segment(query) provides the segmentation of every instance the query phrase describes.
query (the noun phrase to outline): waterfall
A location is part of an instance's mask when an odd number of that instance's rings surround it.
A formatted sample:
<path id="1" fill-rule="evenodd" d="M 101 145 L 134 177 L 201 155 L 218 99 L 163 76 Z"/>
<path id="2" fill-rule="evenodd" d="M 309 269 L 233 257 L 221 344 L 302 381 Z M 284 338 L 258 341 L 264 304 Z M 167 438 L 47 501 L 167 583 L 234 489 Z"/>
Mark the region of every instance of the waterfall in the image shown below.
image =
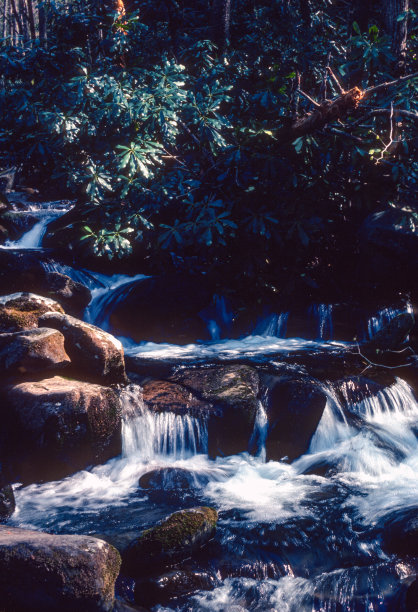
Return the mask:
<path id="1" fill-rule="evenodd" d="M 174 459 L 184 459 L 200 453 L 207 453 L 208 440 L 207 424 L 205 418 L 199 418 L 167 412 L 160 413 L 151 411 L 144 404 L 141 388 L 136 385 L 129 385 L 122 393 L 123 418 L 122 423 L 122 457 L 127 458 L 135 457 L 143 461 L 149 461 L 158 457 L 170 457 Z"/>
<path id="2" fill-rule="evenodd" d="M 8 240 L 2 248 L 11 249 L 38 249 L 42 247 L 42 242 L 48 226 L 51 222 L 65 214 L 72 208 L 72 204 L 67 201 L 60 201 L 56 202 L 50 202 L 39 204 L 29 204 L 25 211 L 36 217 L 39 217 L 39 221 L 28 231 L 23 234 L 18 240 L 14 241 Z"/>
<path id="3" fill-rule="evenodd" d="M 257 325 L 253 334 L 265 337 L 271 337 L 284 338 L 286 335 L 287 324 L 289 316 L 289 312 L 283 312 L 279 314 L 272 314 L 265 318 L 260 321 Z"/>
<path id="4" fill-rule="evenodd" d="M 314 318 L 316 322 L 317 329 L 316 331 L 318 339 L 325 340 L 333 340 L 333 321 L 332 317 L 333 309 L 333 305 L 321 303 L 322 304 L 315 304 L 310 307 L 309 312 Z"/>
<path id="5" fill-rule="evenodd" d="M 409 303 L 407 303 L 404 309 L 400 308 L 387 307 L 378 311 L 378 313 L 370 318 L 367 323 L 367 338 L 371 339 L 384 327 L 400 314 L 404 312 L 412 313 L 412 305 Z"/>
<path id="6" fill-rule="evenodd" d="M 266 459 L 266 442 L 268 430 L 268 418 L 262 402 L 259 401 L 255 419 L 253 432 L 250 439 L 249 446 L 250 452 L 253 452 L 255 456 L 260 458 L 264 463 Z"/>

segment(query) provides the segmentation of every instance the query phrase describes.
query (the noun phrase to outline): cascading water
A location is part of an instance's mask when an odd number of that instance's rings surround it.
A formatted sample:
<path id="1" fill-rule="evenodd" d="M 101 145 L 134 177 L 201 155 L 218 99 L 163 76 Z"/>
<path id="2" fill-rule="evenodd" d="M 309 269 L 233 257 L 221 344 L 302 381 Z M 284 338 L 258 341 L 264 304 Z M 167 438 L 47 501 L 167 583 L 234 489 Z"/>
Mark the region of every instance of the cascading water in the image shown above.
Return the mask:
<path id="1" fill-rule="evenodd" d="M 265 318 L 260 321 L 257 325 L 254 331 L 254 335 L 259 335 L 265 337 L 272 337 L 283 338 L 286 336 L 286 332 L 287 324 L 289 316 L 289 312 L 283 312 L 279 314 L 272 314 Z"/>
<path id="2" fill-rule="evenodd" d="M 387 307 L 378 311 L 378 313 L 370 318 L 367 323 L 367 337 L 371 339 L 386 325 L 400 314 L 404 312 L 412 313 L 412 305 L 408 302 L 405 307 L 401 309 L 402 308 Z"/>
<path id="3" fill-rule="evenodd" d="M 333 305 L 321 303 L 312 305 L 310 309 L 310 313 L 313 317 L 316 322 L 317 330 L 317 338 L 324 340 L 332 340 L 333 336 L 333 321 L 332 317 L 333 311 Z"/>
<path id="4" fill-rule="evenodd" d="M 37 249 L 41 248 L 43 239 L 49 224 L 56 219 L 63 215 L 71 209 L 73 205 L 67 201 L 60 201 L 56 202 L 50 202 L 39 204 L 29 204 L 25 210 L 33 216 L 40 219 L 29 231 L 24 233 L 17 241 L 8 241 L 0 248 L 15 249 Z"/>
<path id="5" fill-rule="evenodd" d="M 417 440 L 418 404 L 409 386 L 400 379 L 385 389 L 373 385 L 350 394 L 344 386 L 337 392 L 333 385 L 323 385 L 328 401 L 307 453 L 291 463 L 266 460 L 266 442 L 270 426 L 262 401 L 258 408 L 249 447 L 252 453 L 208 459 L 210 428 L 206 419 L 168 412 L 154 413 L 144 405 L 140 386 L 130 385 L 121 391 L 122 413 L 122 454 L 102 465 L 77 473 L 60 481 L 16 487 L 17 510 L 7 524 L 61 533 L 116 534 L 127 531 L 138 532 L 185 505 L 212 505 L 221 511 L 216 546 L 210 549 L 210 569 L 215 573 L 214 589 L 177 599 L 173 608 L 178 612 L 217 612 L 233 610 L 256 612 L 393 612 L 402 610 L 402 585 L 413 577 L 417 567 L 395 555 L 389 556 L 382 548 L 380 532 L 391 513 L 417 507 L 418 444 Z M 207 315 L 212 341 L 183 346 L 156 344 L 131 345 L 125 352 L 158 360 L 185 360 L 208 363 L 274 356 L 268 367 L 280 367 L 280 353 L 333 350 L 345 344 L 324 341 L 332 337 L 332 305 L 319 304 L 312 308 L 319 341 L 285 338 L 288 313 L 273 314 L 258 325 L 253 335 L 238 339 L 223 338 L 232 323 L 226 301 L 217 297 Z M 66 274 L 89 287 L 93 296 L 84 318 L 108 329 L 112 308 L 145 276 L 105 275 L 48 261 L 45 268 Z M 138 482 L 151 472 L 191 474 L 189 489 L 176 496 L 155 496 Z M 400 310 L 384 309 L 369 322 L 368 337 L 373 335 Z M 163 494 L 170 485 L 170 478 L 162 479 Z"/>

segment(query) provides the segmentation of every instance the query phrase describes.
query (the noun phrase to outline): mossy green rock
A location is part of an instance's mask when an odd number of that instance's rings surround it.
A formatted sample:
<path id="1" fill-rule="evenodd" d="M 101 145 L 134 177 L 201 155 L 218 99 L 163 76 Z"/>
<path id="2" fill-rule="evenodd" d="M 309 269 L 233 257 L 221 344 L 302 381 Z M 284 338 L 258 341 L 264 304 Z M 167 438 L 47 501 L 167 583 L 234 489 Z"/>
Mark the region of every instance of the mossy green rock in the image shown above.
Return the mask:
<path id="1" fill-rule="evenodd" d="M 41 316 L 48 312 L 64 313 L 62 306 L 53 300 L 32 294 L 28 293 L 17 293 L 9 295 L 0 298 L 0 332 L 12 332 L 33 329 L 38 327 L 38 321 Z"/>
<path id="2" fill-rule="evenodd" d="M 152 572 L 159 568 L 165 567 L 190 556 L 214 536 L 218 519 L 217 511 L 209 507 L 197 507 L 174 513 L 156 526 L 145 531 L 135 540 L 128 547 L 123 558 L 124 570 L 130 576 L 140 576 L 148 572 Z"/>

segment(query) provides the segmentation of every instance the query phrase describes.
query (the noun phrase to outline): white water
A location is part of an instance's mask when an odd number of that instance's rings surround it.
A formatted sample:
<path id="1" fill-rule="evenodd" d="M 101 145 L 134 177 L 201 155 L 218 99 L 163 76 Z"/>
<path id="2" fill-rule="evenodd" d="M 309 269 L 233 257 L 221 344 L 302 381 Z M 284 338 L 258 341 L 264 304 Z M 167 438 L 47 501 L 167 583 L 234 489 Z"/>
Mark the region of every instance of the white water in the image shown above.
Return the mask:
<path id="1" fill-rule="evenodd" d="M 155 343 L 149 342 L 133 346 L 127 346 L 125 351 L 128 355 L 160 360 L 169 359 L 193 360 L 198 359 L 230 359 L 236 357 L 254 357 L 258 355 L 264 355 L 302 351 L 334 350 L 348 345 L 346 343 L 336 342 L 326 342 L 307 340 L 300 338 L 281 339 L 276 337 L 256 336 L 248 336 L 240 339 L 228 339 L 217 342 L 200 343 L 185 345 L 176 345 L 165 343 Z"/>
<path id="2" fill-rule="evenodd" d="M 316 322 L 317 332 L 317 338 L 323 340 L 333 340 L 333 305 L 321 303 L 312 305 L 310 309 L 310 313 Z"/>
<path id="3" fill-rule="evenodd" d="M 260 321 L 257 325 L 254 331 L 254 335 L 258 336 L 257 335 L 265 337 L 271 337 L 284 338 L 286 334 L 287 324 L 289 316 L 289 312 L 283 312 L 279 314 L 272 314 Z"/>
<path id="4" fill-rule="evenodd" d="M 39 221 L 27 232 L 22 235 L 17 241 L 8 241 L 0 248 L 11 249 L 37 249 L 41 248 L 43 239 L 49 224 L 56 219 L 63 215 L 71 209 L 73 205 L 69 202 L 65 201 L 60 201 L 56 202 L 48 202 L 40 204 L 28 204 L 26 211 L 32 216 L 38 217 Z"/>

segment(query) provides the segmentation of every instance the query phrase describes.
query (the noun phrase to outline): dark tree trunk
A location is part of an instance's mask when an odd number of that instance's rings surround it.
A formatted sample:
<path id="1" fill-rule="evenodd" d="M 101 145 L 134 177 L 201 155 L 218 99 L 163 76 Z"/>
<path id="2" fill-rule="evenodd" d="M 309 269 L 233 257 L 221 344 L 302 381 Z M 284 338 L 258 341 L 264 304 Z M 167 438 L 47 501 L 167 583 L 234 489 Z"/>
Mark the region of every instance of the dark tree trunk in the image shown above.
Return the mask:
<path id="1" fill-rule="evenodd" d="M 399 17 L 409 9 L 409 0 L 385 0 L 384 5 L 384 18 L 386 31 L 391 36 L 391 49 L 396 58 L 397 68 L 397 73 L 403 73 L 405 70 L 405 64 L 406 46 L 408 31 L 408 19 L 406 15 L 402 20 L 398 20 Z"/>
<path id="2" fill-rule="evenodd" d="M 223 50 L 228 46 L 230 38 L 231 8 L 231 0 L 214 0 L 212 7 L 212 24 L 214 42 Z"/>
<path id="3" fill-rule="evenodd" d="M 31 39 L 34 40 L 36 39 L 36 33 L 35 22 L 33 6 L 32 0 L 27 0 L 27 6 L 28 18 L 30 34 Z"/>
<path id="4" fill-rule="evenodd" d="M 43 4 L 38 6 L 38 10 L 39 30 L 39 36 L 40 42 L 42 46 L 45 44 L 46 40 L 46 19 L 45 8 Z"/>
<path id="5" fill-rule="evenodd" d="M 303 25 L 307 29 L 310 27 L 311 17 L 310 11 L 309 0 L 299 0 L 300 13 Z"/>

